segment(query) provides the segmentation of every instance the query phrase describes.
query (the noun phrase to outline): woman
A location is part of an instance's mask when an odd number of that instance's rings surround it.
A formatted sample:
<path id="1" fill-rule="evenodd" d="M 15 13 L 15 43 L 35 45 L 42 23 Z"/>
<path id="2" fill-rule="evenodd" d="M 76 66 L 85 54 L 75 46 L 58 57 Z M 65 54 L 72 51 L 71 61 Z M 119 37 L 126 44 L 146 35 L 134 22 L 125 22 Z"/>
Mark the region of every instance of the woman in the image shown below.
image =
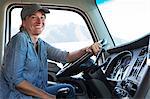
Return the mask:
<path id="1" fill-rule="evenodd" d="M 30 99 L 34 97 L 36 97 L 42 99 L 55 99 L 57 94 L 57 91 L 62 88 L 69 88 L 70 90 L 67 96 L 67 98 L 75 98 L 75 91 L 72 85 L 68 84 L 57 84 L 52 86 L 48 86 L 47 82 L 48 78 L 48 68 L 47 59 L 49 59 L 55 61 L 64 63 L 69 62 L 71 62 L 79 58 L 83 55 L 88 52 L 90 52 L 96 55 L 100 50 L 100 46 L 98 43 L 94 43 L 94 44 L 88 47 L 80 49 L 80 50 L 73 52 L 70 53 L 66 51 L 62 51 L 59 49 L 53 47 L 45 42 L 41 39 L 39 37 L 43 30 L 45 25 L 45 18 L 46 18 L 45 14 L 50 13 L 48 9 L 44 8 L 37 4 L 33 4 L 33 5 L 26 6 L 22 9 L 21 14 L 22 24 L 20 30 L 21 31 L 14 36 L 13 36 L 6 48 L 4 58 L 4 63 L 1 69 L 1 73 L 0 82 L 2 86 L 0 88 L 1 92 L 0 96 L 4 99 L 17 99 L 15 98 L 22 99 Z"/>

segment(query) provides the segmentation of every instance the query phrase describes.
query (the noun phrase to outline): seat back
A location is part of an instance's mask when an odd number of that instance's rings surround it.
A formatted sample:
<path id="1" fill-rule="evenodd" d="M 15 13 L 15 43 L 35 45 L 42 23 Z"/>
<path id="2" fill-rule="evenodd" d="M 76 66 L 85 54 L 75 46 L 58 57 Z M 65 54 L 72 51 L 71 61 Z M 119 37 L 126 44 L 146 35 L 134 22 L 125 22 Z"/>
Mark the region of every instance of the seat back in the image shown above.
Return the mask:
<path id="1" fill-rule="evenodd" d="M 58 67 L 56 63 L 48 62 L 48 81 L 57 81 L 56 74 L 60 69 L 60 67 Z"/>

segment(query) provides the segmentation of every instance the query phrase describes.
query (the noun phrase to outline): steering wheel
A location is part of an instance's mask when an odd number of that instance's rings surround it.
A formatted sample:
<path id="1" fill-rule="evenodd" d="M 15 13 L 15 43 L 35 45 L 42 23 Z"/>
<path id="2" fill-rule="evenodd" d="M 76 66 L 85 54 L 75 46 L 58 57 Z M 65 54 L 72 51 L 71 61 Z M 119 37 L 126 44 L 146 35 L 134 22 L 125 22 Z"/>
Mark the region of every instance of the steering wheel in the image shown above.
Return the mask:
<path id="1" fill-rule="evenodd" d="M 58 72 L 56 75 L 56 77 L 65 77 L 74 75 L 80 73 L 82 71 L 80 67 L 80 65 L 86 61 L 92 56 L 94 55 L 91 53 L 87 53 L 85 54 L 81 57 L 72 63 L 70 63 L 64 67 L 64 68 L 59 71 Z"/>
<path id="2" fill-rule="evenodd" d="M 72 76 L 81 72 L 82 70 L 80 67 L 81 64 L 85 62 L 92 56 L 94 55 L 91 53 L 87 53 L 85 54 L 81 57 L 72 63 L 70 63 L 64 67 L 64 68 L 59 71 L 58 72 L 56 75 L 56 77 L 67 77 Z M 107 43 L 104 39 L 99 42 L 100 43 L 102 44 L 102 49 Z M 99 53 L 101 53 L 100 51 Z"/>

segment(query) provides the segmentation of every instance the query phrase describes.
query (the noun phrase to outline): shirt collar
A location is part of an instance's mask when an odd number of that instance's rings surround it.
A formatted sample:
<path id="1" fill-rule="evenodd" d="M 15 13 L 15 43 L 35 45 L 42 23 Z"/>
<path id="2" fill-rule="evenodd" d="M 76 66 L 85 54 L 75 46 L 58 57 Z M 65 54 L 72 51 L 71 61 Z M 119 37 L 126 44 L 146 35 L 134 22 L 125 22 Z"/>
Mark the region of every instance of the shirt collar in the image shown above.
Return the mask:
<path id="1" fill-rule="evenodd" d="M 27 36 L 28 40 L 30 43 L 34 44 L 32 41 L 32 40 L 28 32 L 26 31 L 24 31 L 25 35 Z M 38 45 L 40 43 L 40 39 L 38 37 Z"/>

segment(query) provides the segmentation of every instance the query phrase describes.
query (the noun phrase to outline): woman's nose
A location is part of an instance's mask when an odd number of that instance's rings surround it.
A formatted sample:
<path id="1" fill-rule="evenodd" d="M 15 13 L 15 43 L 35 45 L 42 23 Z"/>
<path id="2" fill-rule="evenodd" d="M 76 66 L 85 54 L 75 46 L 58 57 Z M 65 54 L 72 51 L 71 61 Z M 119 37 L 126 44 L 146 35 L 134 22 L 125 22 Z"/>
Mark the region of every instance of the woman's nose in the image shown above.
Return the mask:
<path id="1" fill-rule="evenodd" d="M 44 20 L 40 17 L 37 17 L 37 23 L 42 23 L 43 21 Z"/>

